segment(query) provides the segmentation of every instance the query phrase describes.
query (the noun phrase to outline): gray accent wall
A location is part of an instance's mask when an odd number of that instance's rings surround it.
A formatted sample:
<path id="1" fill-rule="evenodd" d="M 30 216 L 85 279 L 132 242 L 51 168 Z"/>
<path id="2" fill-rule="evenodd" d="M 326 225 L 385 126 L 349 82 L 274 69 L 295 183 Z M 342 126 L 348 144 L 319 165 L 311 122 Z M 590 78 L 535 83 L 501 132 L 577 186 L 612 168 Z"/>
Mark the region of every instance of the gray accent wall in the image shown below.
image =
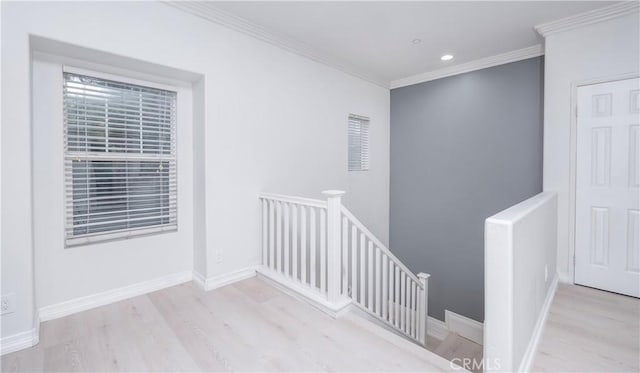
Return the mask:
<path id="1" fill-rule="evenodd" d="M 391 101 L 390 249 L 413 271 L 430 273 L 429 292 L 429 315 L 444 321 L 444 311 L 449 310 L 481 322 L 484 318 L 484 219 L 542 191 L 543 89 L 543 58 L 539 57 L 391 90 Z"/>

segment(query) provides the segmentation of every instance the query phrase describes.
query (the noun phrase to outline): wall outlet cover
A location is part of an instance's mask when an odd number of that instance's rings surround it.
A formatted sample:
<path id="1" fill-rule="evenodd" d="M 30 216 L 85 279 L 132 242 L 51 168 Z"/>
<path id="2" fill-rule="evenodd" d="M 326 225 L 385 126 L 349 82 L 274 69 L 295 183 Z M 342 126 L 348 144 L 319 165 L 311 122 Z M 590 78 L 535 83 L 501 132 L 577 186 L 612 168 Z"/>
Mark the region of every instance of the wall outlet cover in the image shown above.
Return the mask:
<path id="1" fill-rule="evenodd" d="M 9 294 L 2 295 L 0 305 L 0 314 L 3 315 L 7 314 L 12 313 L 15 311 L 15 294 L 13 293 L 7 293 Z"/>

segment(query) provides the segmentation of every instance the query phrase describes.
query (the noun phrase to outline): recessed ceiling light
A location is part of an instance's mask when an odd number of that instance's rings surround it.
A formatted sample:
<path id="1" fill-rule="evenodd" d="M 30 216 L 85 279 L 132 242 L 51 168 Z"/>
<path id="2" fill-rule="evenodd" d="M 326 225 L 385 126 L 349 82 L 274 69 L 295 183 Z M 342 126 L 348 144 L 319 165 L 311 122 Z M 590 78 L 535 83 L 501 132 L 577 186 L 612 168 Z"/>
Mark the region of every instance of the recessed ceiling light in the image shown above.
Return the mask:
<path id="1" fill-rule="evenodd" d="M 412 43 L 415 44 L 420 44 L 422 41 L 422 39 L 416 38 L 412 40 Z"/>
<path id="2" fill-rule="evenodd" d="M 440 57 L 442 58 L 439 58 L 443 61 L 448 61 L 453 59 L 453 55 L 447 54 L 444 55 Z"/>

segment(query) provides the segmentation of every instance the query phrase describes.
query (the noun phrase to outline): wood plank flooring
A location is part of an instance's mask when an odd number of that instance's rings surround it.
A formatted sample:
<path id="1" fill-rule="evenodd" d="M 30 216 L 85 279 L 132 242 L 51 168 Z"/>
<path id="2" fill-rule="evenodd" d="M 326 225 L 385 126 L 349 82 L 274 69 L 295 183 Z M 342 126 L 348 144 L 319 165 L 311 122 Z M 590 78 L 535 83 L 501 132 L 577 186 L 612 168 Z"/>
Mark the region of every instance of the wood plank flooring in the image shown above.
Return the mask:
<path id="1" fill-rule="evenodd" d="M 450 333 L 447 337 L 432 350 L 428 344 L 427 348 L 437 354 L 459 365 L 466 365 L 466 368 L 470 369 L 474 372 L 478 372 L 482 371 L 483 346 L 460 336 L 454 333 Z"/>
<path id="2" fill-rule="evenodd" d="M 256 277 L 209 292 L 204 292 L 191 283 L 187 283 L 55 320 L 42 323 L 40 333 L 40 344 L 2 357 L 2 371 L 285 371 L 453 371 L 447 360 L 403 340 L 399 343 L 392 338 L 385 338 L 365 327 L 346 318 L 333 319 L 312 307 L 281 292 Z"/>
<path id="3" fill-rule="evenodd" d="M 533 370 L 537 372 L 640 372 L 640 300 L 635 298 L 576 285 L 565 285 L 561 284 L 553 301 L 534 363 Z"/>

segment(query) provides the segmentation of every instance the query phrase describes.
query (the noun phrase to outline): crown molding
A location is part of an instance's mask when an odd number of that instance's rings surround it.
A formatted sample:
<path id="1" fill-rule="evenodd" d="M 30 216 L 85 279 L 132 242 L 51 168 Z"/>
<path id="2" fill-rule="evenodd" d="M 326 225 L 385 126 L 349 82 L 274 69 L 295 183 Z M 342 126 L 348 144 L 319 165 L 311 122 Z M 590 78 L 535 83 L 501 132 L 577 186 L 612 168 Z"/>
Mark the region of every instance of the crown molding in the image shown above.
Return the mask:
<path id="1" fill-rule="evenodd" d="M 626 2 L 617 3 L 613 5 L 589 11 L 554 21 L 538 25 L 533 28 L 544 37 L 557 33 L 573 29 L 627 15 L 635 13 L 640 10 L 640 2 L 636 1 L 624 1 Z"/>
<path id="2" fill-rule="evenodd" d="M 387 81 L 367 72 L 361 70 L 351 64 L 341 60 L 334 56 L 319 51 L 300 41 L 278 33 L 274 32 L 240 17 L 236 16 L 217 7 L 213 2 L 201 1 L 162 1 L 164 4 L 169 5 L 180 10 L 252 37 L 327 66 L 341 71 L 358 78 L 388 89 L 389 85 Z"/>
<path id="3" fill-rule="evenodd" d="M 540 56 L 544 54 L 544 50 L 541 44 L 504 53 L 468 62 L 415 75 L 400 79 L 395 80 L 390 83 L 390 89 L 399 88 L 446 77 L 500 65 Z"/>

